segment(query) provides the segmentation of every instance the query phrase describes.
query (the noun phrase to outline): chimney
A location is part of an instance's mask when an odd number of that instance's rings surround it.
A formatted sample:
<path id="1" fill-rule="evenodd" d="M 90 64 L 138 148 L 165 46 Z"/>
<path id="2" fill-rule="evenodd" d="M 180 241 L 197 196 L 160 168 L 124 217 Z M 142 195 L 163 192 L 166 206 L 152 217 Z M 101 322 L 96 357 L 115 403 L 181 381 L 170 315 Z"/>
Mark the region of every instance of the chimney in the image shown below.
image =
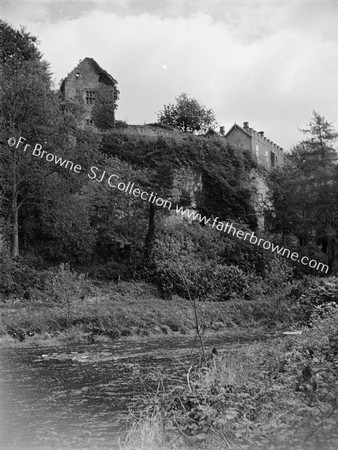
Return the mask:
<path id="1" fill-rule="evenodd" d="M 264 137 L 264 131 L 259 131 L 258 134 L 262 137 Z"/>
<path id="2" fill-rule="evenodd" d="M 220 126 L 220 133 L 223 137 L 225 134 L 225 127 L 224 126 Z"/>
<path id="3" fill-rule="evenodd" d="M 243 122 L 243 127 L 245 130 L 249 129 L 249 122 Z"/>

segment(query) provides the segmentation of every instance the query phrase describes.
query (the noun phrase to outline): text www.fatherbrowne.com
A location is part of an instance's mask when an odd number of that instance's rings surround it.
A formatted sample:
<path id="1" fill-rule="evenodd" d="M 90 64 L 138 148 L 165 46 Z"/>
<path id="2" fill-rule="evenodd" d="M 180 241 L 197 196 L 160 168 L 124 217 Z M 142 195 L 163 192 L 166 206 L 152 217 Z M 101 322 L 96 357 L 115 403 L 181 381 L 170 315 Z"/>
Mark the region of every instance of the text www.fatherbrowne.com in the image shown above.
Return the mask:
<path id="1" fill-rule="evenodd" d="M 181 207 L 176 206 L 176 213 L 193 221 L 197 220 L 201 223 L 209 226 L 225 233 L 231 234 L 239 239 L 247 240 L 252 244 L 259 246 L 262 245 L 263 249 L 270 250 L 279 255 L 286 256 L 292 260 L 308 266 L 311 268 L 327 273 L 329 268 L 328 265 L 324 264 L 313 259 L 311 260 L 304 255 L 301 259 L 297 252 L 292 252 L 287 248 L 281 247 L 267 240 L 260 238 L 253 233 L 255 232 L 250 233 L 237 229 L 232 223 L 220 221 L 218 217 L 214 218 L 208 218 L 205 216 L 202 217 L 198 212 Z"/>
<path id="2" fill-rule="evenodd" d="M 305 256 L 301 258 L 297 252 L 292 252 L 288 249 L 280 246 L 258 237 L 253 232 L 249 233 L 235 228 L 233 223 L 218 221 L 219 217 L 213 218 L 202 217 L 199 213 L 194 210 L 181 207 L 176 204 L 176 214 L 193 221 L 197 220 L 201 223 L 209 226 L 225 233 L 231 234 L 239 239 L 249 240 L 250 243 L 259 246 L 262 244 L 263 249 L 270 250 L 279 255 L 286 256 L 291 259 L 309 267 L 327 273 L 329 269 L 328 265 L 312 260 Z M 116 182 L 120 177 L 116 174 L 108 174 L 105 170 L 98 173 L 99 169 L 94 166 L 90 168 L 90 173 L 87 174 L 90 179 L 102 183 L 104 180 L 110 188 L 116 189 L 132 196 L 141 198 L 142 200 L 170 210 L 172 209 L 172 205 L 171 201 L 162 199 L 152 192 L 150 193 L 135 187 L 134 183 Z M 42 149 L 42 145 L 36 143 L 33 149 L 31 144 L 25 143 L 26 139 L 20 136 L 19 138 L 11 137 L 8 140 L 8 146 L 17 148 L 22 145 L 22 149 L 23 153 L 31 153 L 32 156 L 40 159 L 44 159 L 49 162 L 79 174 L 83 171 L 81 165 L 75 163 L 48 152 Z"/>

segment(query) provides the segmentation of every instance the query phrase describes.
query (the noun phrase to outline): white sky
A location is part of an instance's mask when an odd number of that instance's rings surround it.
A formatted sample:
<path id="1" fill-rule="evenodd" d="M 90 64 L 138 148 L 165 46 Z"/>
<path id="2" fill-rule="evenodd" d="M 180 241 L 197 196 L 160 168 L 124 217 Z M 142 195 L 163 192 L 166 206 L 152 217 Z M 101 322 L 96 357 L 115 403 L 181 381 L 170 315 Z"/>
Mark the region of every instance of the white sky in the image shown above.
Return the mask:
<path id="1" fill-rule="evenodd" d="M 196 98 L 205 106 L 215 111 L 217 122 L 228 130 L 235 121 L 241 125 L 245 120 L 258 131 L 264 130 L 266 136 L 287 150 L 304 136 L 297 130 L 309 123 L 313 108 L 338 127 L 338 0 L 153 0 L 39 1 L 0 1 L 0 17 L 8 21 L 15 27 L 23 25 L 41 41 L 40 49 L 49 63 L 57 85 L 84 57 L 92 57 L 117 80 L 120 94 L 116 119 L 139 124 L 156 121 L 156 114 L 166 103 L 174 103 L 175 97 L 184 92 Z"/>

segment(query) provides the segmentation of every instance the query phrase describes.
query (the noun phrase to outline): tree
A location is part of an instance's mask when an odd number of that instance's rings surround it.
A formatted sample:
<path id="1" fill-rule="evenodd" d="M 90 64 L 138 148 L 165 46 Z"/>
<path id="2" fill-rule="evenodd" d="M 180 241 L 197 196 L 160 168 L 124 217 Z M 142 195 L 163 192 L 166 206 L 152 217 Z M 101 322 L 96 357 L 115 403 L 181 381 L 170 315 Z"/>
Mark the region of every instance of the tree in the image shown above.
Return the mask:
<path id="1" fill-rule="evenodd" d="M 327 255 L 327 261 L 329 268 L 329 273 L 332 272 L 335 254 L 335 243 L 338 226 L 338 213 L 337 209 L 338 185 L 337 154 L 333 146 L 333 142 L 338 136 L 331 123 L 314 110 L 313 116 L 306 129 L 302 130 L 308 137 L 293 148 L 285 166 L 270 175 L 270 197 L 274 207 L 276 232 L 282 232 L 283 239 L 286 234 L 293 234 L 298 238 L 300 247 L 306 248 L 314 247 L 320 244 L 323 252 Z"/>
<path id="2" fill-rule="evenodd" d="M 14 137 L 18 139 L 23 136 L 29 142 L 44 142 L 51 130 L 50 128 L 55 118 L 56 95 L 51 91 L 51 83 L 47 64 L 40 60 L 41 56 L 35 46 L 36 38 L 32 37 L 23 30 L 19 31 L 13 29 L 4 22 L 0 22 L 0 30 L 2 38 L 1 45 L 1 52 L 2 84 L 0 114 L 1 127 L 7 138 Z M 1 155 L 2 169 L 0 175 L 2 191 L 2 199 L 11 203 L 12 240 L 12 253 L 14 257 L 19 256 L 19 210 L 31 194 L 27 188 L 28 179 L 32 180 L 29 186 L 34 186 L 33 180 L 37 179 L 37 173 L 42 170 L 35 165 L 27 164 L 22 149 L 15 146 L 10 149 L 7 147 Z"/>
<path id="3" fill-rule="evenodd" d="M 1 64 L 3 68 L 12 70 L 19 67 L 23 62 L 34 59 L 41 59 L 41 54 L 36 46 L 37 38 L 27 32 L 23 26 L 20 30 L 15 30 L 6 22 L 0 19 L 0 32 Z"/>
<path id="4" fill-rule="evenodd" d="M 206 107 L 201 105 L 195 98 L 189 98 L 187 94 L 183 93 L 180 96 L 176 97 L 176 105 L 170 104 L 164 106 L 163 110 L 158 113 L 158 122 L 162 124 L 167 125 L 185 132 L 196 132 L 194 131 L 205 132 L 215 125 L 215 115 L 212 109 L 206 109 Z"/>
<path id="5" fill-rule="evenodd" d="M 144 236 L 147 225 L 146 213 L 148 205 L 143 201 L 107 184 L 108 177 L 112 174 L 118 175 L 119 179 L 115 179 L 112 183 L 125 182 L 123 183 L 134 182 L 136 187 L 141 187 L 143 176 L 143 172 L 114 157 L 106 158 L 101 158 L 95 164 L 98 168 L 97 177 L 89 182 L 82 192 L 86 196 L 91 207 L 90 216 L 91 227 L 96 235 L 96 262 L 101 263 L 113 258 L 115 262 L 122 264 L 127 263 L 131 266 L 135 263 L 138 254 L 142 252 Z M 104 171 L 106 171 L 106 177 L 100 182 Z"/>
<path id="6" fill-rule="evenodd" d="M 273 227 L 272 231 L 275 233 L 281 234 L 282 239 L 282 243 L 284 246 L 286 237 L 292 234 L 298 235 L 297 231 L 305 224 L 304 219 L 302 219 L 301 212 L 305 204 L 305 201 L 299 202 L 300 196 L 298 191 L 300 178 L 298 178 L 295 184 L 296 178 L 294 175 L 295 167 L 288 157 L 286 160 L 284 166 L 276 169 L 270 173 L 267 179 L 267 183 L 269 190 L 269 198 L 270 202 L 273 206 Z"/>
<path id="7" fill-rule="evenodd" d="M 327 253 L 327 260 L 330 274 L 332 272 L 335 255 L 335 244 L 338 222 L 337 210 L 336 205 L 338 185 L 337 184 L 337 155 L 336 151 L 333 147 L 333 142 L 338 138 L 338 133 L 334 130 L 333 125 L 317 112 L 313 110 L 313 117 L 311 121 L 308 125 L 308 129 L 302 130 L 305 134 L 310 135 L 308 139 L 303 141 L 302 144 L 305 151 L 303 163 L 304 169 L 308 171 L 312 184 L 315 189 L 313 208 L 316 213 L 316 218 L 315 227 L 317 238 L 321 243 L 324 253 Z"/>
<path id="8" fill-rule="evenodd" d="M 1 41 L 1 50 L 2 86 L 0 108 L 1 136 L 4 146 L 0 154 L 0 197 L 3 207 L 3 213 L 11 229 L 12 247 L 12 257 L 19 256 L 19 238 L 34 235 L 37 231 L 37 224 L 41 224 L 41 207 L 51 208 L 51 202 L 44 202 L 45 196 L 59 184 L 58 171 L 70 179 L 71 174 L 63 169 L 32 156 L 32 150 L 36 144 L 42 146 L 44 150 L 72 160 L 75 147 L 74 138 L 74 120 L 72 121 L 71 105 L 62 104 L 57 94 L 51 88 L 51 80 L 47 63 L 41 60 L 41 56 L 35 45 L 36 39 L 25 32 L 13 30 L 5 22 L 0 22 L 1 36 L 6 36 L 6 41 Z M 5 144 L 9 138 L 14 138 L 17 143 L 11 146 Z M 70 189 L 74 190 L 78 178 Z M 28 143 L 28 150 L 23 150 Z"/>

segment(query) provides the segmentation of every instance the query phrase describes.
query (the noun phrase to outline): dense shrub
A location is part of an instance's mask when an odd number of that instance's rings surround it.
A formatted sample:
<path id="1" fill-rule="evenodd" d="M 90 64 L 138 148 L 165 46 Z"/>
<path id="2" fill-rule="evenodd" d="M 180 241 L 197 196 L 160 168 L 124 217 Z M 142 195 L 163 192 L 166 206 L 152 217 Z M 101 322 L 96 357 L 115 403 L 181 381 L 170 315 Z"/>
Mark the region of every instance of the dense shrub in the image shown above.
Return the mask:
<path id="1" fill-rule="evenodd" d="M 0 233 L 0 293 L 6 296 L 14 295 L 21 296 L 25 294 L 29 296 L 30 289 L 36 288 L 43 289 L 44 285 L 45 271 L 41 269 L 41 261 L 39 261 L 32 256 L 12 258 L 10 252 L 8 243 Z"/>
<path id="2" fill-rule="evenodd" d="M 175 294 L 179 295 L 185 298 L 214 301 L 224 301 L 243 294 L 248 288 L 248 278 L 241 270 L 234 266 L 226 266 L 215 264 L 211 262 L 204 262 L 186 261 L 183 267 L 180 261 L 163 261 L 158 263 L 155 273 L 156 273 L 155 281 L 159 287 L 164 298 L 171 298 Z"/>
<path id="3" fill-rule="evenodd" d="M 242 270 L 235 266 L 228 266 L 218 264 L 213 269 L 211 276 L 211 282 L 208 287 L 210 291 L 207 298 L 214 301 L 223 301 L 243 295 L 249 288 L 249 278 Z"/>
<path id="4" fill-rule="evenodd" d="M 158 286 L 164 298 L 171 298 L 175 294 L 179 295 L 185 298 L 214 301 L 224 301 L 242 295 L 247 292 L 249 287 L 248 283 L 249 277 L 240 268 L 230 265 L 219 264 L 215 259 L 204 253 L 203 249 L 202 238 L 199 240 L 200 248 L 196 248 L 196 243 L 193 241 L 196 236 L 189 234 L 185 235 L 179 233 L 180 230 L 176 229 L 177 234 L 167 235 L 160 241 L 157 242 L 155 266 L 153 276 L 153 280 Z M 195 234 L 202 232 L 201 227 L 195 230 Z M 213 246 L 208 247 L 209 251 Z"/>
<path id="5" fill-rule="evenodd" d="M 48 272 L 44 289 L 50 300 L 56 301 L 70 306 L 71 301 L 77 299 L 85 297 L 86 287 L 86 273 L 75 272 L 70 269 L 69 264 L 61 263 L 57 268 Z"/>
<path id="6" fill-rule="evenodd" d="M 292 282 L 293 268 L 286 259 L 265 250 L 257 251 L 252 245 L 227 236 L 223 236 L 215 230 L 195 224 L 184 224 L 180 223 L 166 229 L 159 238 L 157 242 L 155 256 L 155 268 L 152 280 L 158 285 L 164 297 L 171 298 L 175 293 L 184 297 L 190 297 L 212 301 L 223 301 L 238 297 L 253 300 L 260 300 L 265 296 L 276 302 L 277 306 L 289 296 L 292 288 Z"/>
<path id="7" fill-rule="evenodd" d="M 332 304 L 333 303 L 338 304 L 338 280 L 336 277 L 324 278 L 316 278 L 306 277 L 299 283 L 300 287 L 298 290 L 298 296 L 296 300 L 300 311 L 300 320 L 307 324 L 312 324 L 312 316 L 315 311 L 324 311 L 323 307 L 328 304 Z"/>

